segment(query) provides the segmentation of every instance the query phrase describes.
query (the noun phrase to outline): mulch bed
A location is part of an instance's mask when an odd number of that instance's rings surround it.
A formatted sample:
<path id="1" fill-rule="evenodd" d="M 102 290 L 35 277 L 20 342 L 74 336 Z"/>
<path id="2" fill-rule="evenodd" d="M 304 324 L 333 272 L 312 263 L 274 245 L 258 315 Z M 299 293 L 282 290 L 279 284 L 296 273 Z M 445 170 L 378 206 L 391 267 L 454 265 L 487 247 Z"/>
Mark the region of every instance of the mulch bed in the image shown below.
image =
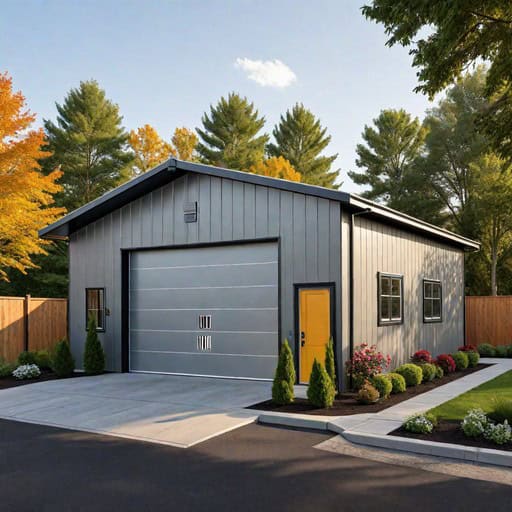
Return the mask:
<path id="1" fill-rule="evenodd" d="M 55 373 L 51 372 L 43 372 L 40 377 L 33 379 L 27 379 L 19 380 L 11 376 L 5 377 L 0 378 L 0 390 L 15 387 L 31 384 L 37 383 L 38 382 L 54 380 L 59 378 Z M 85 376 L 83 372 L 73 374 L 71 377 L 76 377 Z"/>
<path id="2" fill-rule="evenodd" d="M 404 393 L 391 395 L 387 400 L 369 405 L 360 404 L 356 399 L 356 393 L 339 393 L 332 407 L 327 409 L 319 409 L 310 404 L 307 399 L 299 398 L 295 398 L 294 403 L 282 406 L 278 406 L 269 400 L 249 406 L 248 409 L 256 409 L 266 411 L 332 416 L 343 416 L 366 413 L 373 413 L 378 412 L 423 393 L 430 391 L 439 386 L 443 385 L 490 366 L 486 364 L 478 364 L 476 367 L 468 369 L 462 372 L 456 372 L 446 375 L 439 379 L 414 387 L 408 387 Z"/>
<path id="3" fill-rule="evenodd" d="M 512 444 L 508 443 L 503 445 L 498 445 L 483 438 L 472 438 L 465 436 L 460 426 L 461 421 L 455 420 L 440 420 L 437 426 L 431 434 L 416 434 L 407 431 L 402 427 L 390 433 L 389 435 L 443 443 L 449 443 L 484 448 L 512 451 Z"/>

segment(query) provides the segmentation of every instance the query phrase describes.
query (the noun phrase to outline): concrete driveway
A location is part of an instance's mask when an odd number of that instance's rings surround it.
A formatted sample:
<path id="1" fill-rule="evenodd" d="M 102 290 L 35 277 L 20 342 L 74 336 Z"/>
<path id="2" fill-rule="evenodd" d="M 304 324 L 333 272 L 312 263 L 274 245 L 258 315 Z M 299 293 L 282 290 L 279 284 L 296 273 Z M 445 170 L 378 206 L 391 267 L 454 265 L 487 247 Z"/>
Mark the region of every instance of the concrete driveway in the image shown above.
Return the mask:
<path id="1" fill-rule="evenodd" d="M 0 418 L 110 435 L 170 445 L 185 448 L 257 420 L 257 414 L 243 407 L 270 398 L 271 383 L 267 382 L 144 374 L 105 374 L 93 377 L 83 377 L 43 382 L 0 391 Z"/>

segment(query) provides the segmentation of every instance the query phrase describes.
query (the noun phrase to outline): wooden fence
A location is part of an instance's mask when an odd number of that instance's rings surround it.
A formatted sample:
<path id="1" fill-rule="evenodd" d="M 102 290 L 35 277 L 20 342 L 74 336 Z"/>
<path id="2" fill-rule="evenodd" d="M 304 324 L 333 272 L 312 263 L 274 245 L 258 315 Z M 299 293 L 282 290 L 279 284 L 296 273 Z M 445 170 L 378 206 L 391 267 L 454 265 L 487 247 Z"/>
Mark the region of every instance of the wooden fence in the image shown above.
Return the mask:
<path id="1" fill-rule="evenodd" d="M 468 296 L 466 299 L 466 342 L 469 344 L 489 343 L 493 345 L 508 345 L 512 344 L 512 296 Z"/>
<path id="2" fill-rule="evenodd" d="M 9 362 L 14 361 L 22 350 L 36 351 L 43 349 L 50 349 L 61 339 L 67 337 L 67 299 L 35 298 L 27 297 L 0 297 L 0 358 Z"/>

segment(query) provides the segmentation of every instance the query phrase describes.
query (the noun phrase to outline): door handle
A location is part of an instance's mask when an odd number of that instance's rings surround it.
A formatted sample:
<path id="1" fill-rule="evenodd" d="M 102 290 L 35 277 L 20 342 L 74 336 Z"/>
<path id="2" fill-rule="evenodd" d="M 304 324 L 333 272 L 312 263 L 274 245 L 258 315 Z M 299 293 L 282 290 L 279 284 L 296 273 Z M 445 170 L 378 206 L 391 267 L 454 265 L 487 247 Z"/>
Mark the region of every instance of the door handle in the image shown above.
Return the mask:
<path id="1" fill-rule="evenodd" d="M 305 340 L 301 340 L 301 347 L 304 347 L 305 345 Z"/>
<path id="2" fill-rule="evenodd" d="M 302 330 L 300 334 L 301 342 L 301 347 L 304 347 L 305 345 L 305 334 Z"/>

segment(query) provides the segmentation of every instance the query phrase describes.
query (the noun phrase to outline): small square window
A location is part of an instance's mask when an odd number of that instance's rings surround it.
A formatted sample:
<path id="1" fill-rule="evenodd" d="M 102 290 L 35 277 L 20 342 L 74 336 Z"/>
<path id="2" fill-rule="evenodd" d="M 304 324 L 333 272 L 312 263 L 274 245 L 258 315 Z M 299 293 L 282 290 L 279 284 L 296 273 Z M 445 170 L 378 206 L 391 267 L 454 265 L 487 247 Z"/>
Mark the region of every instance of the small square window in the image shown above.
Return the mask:
<path id="1" fill-rule="evenodd" d="M 427 280 L 423 280 L 423 317 L 425 323 L 442 322 L 442 286 L 439 281 Z"/>
<path id="2" fill-rule="evenodd" d="M 105 331 L 105 313 L 104 288 L 86 288 L 86 327 L 91 315 L 95 318 L 97 327 L 97 331 Z"/>
<path id="3" fill-rule="evenodd" d="M 403 280 L 402 276 L 398 276 L 378 273 L 378 291 L 379 299 L 378 324 L 383 325 L 398 324 L 403 322 Z"/>

